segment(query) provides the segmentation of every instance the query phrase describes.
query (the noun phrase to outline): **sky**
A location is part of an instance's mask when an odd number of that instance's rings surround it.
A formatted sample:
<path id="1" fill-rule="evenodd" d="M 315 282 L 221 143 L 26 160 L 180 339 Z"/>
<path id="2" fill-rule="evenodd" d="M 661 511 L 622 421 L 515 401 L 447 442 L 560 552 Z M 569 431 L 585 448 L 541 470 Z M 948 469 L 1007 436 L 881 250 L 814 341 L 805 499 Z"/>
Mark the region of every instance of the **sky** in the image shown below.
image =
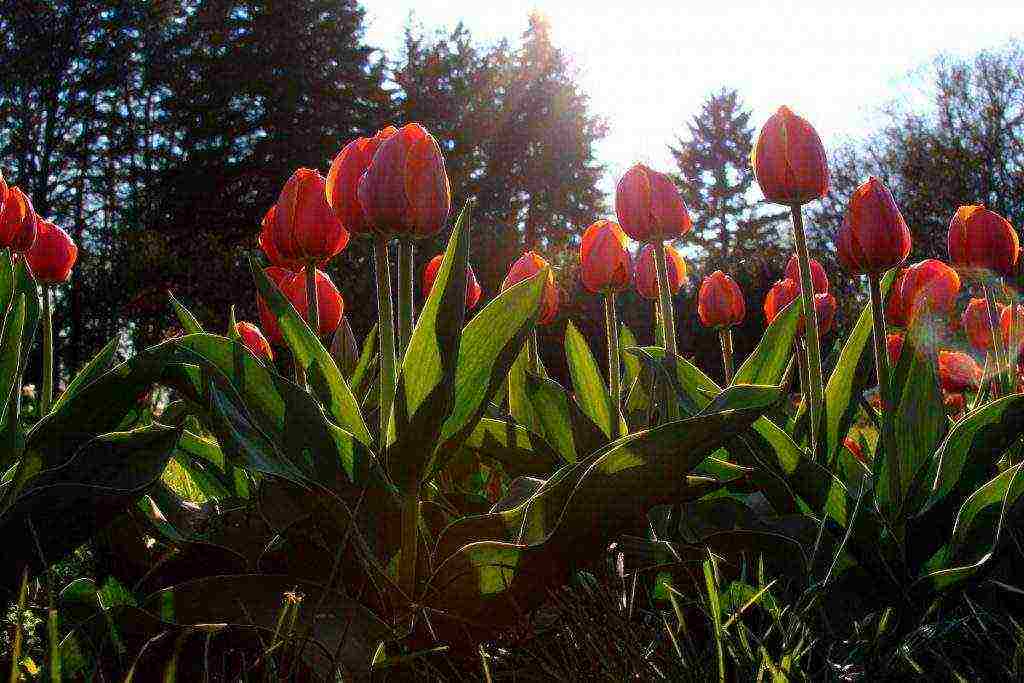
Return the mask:
<path id="1" fill-rule="evenodd" d="M 567 53 L 578 70 L 581 87 L 590 97 L 592 110 L 604 118 L 610 130 L 595 152 L 609 171 L 602 183 L 606 192 L 633 163 L 642 162 L 665 171 L 672 165 L 667 145 L 675 142 L 708 94 L 725 86 L 737 88 L 757 127 L 783 103 L 813 123 L 827 146 L 868 132 L 880 106 L 896 97 L 923 97 L 913 80 L 939 52 L 967 56 L 1024 35 L 1024 0 L 983 0 L 979 2 L 876 0 L 800 2 L 733 0 L 604 2 L 600 0 L 557 0 L 539 1 L 449 0 L 445 1 L 365 0 L 368 42 L 398 56 L 404 27 L 411 19 L 426 28 L 452 27 L 461 19 L 479 42 L 492 43 L 504 37 L 518 38 L 526 28 L 528 14 L 535 9 L 548 18 L 554 42 Z"/>

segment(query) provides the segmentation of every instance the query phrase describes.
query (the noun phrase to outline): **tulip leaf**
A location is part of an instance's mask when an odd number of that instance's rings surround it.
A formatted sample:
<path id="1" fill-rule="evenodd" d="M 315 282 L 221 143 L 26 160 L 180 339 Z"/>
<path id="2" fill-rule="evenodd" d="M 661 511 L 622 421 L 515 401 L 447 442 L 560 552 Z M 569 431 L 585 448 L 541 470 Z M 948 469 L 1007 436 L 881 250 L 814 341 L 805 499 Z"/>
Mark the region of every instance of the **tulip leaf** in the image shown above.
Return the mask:
<path id="1" fill-rule="evenodd" d="M 29 354 L 33 351 L 36 333 L 42 313 L 42 301 L 39 287 L 25 259 L 19 259 L 14 266 L 15 290 L 15 297 L 19 292 L 25 296 L 25 319 L 22 333 L 21 370 L 22 374 L 27 363 Z"/>
<path id="2" fill-rule="evenodd" d="M 328 351 L 280 290 L 263 272 L 256 262 L 250 257 L 250 265 L 260 296 L 277 319 L 281 331 L 297 362 L 304 368 L 307 380 L 318 398 L 334 421 L 366 445 L 372 445 L 373 441 L 355 397 Z"/>
<path id="3" fill-rule="evenodd" d="M 386 448 L 389 468 L 396 484 L 404 491 L 415 491 L 429 468 L 429 461 L 439 441 L 445 422 L 457 408 L 455 404 L 457 367 L 461 351 L 462 331 L 466 309 L 465 305 L 471 222 L 470 218 L 471 202 L 467 202 L 454 226 L 433 286 L 418 318 L 403 359 L 389 421 Z"/>
<path id="4" fill-rule="evenodd" d="M 585 339 L 570 320 L 566 325 L 565 338 L 566 355 L 575 396 L 582 409 L 607 437 L 611 438 L 614 425 L 609 394 L 598 365 Z"/>
<path id="5" fill-rule="evenodd" d="M 546 475 L 565 463 L 562 459 L 542 437 L 511 421 L 483 417 L 461 445 L 463 456 L 469 455 L 500 464 L 506 475 L 512 478 L 525 475 Z"/>
<path id="6" fill-rule="evenodd" d="M 577 404 L 575 400 L 554 380 L 527 373 L 525 391 L 540 429 L 539 432 L 556 451 L 568 462 L 577 462 L 609 442 L 608 435 L 603 432 Z"/>
<path id="7" fill-rule="evenodd" d="M 19 295 L 18 299 L 4 321 L 2 337 L 2 347 L 0 347 L 0 399 L 3 403 L 0 407 L 0 412 L 5 418 L 0 424 L 6 424 L 8 416 L 6 412 L 16 410 L 15 391 L 20 391 L 20 371 L 21 349 L 26 310 L 26 304 L 24 295 Z M 0 459 L 0 471 L 5 470 L 8 464 L 5 457 Z"/>
<path id="8" fill-rule="evenodd" d="M 737 370 L 732 383 L 737 385 L 746 384 L 776 385 L 780 383 L 793 351 L 793 342 L 796 336 L 801 306 L 798 300 L 787 305 L 782 311 L 778 313 L 766 330 L 757 346 Z"/>
<path id="9" fill-rule="evenodd" d="M 360 355 L 349 381 L 353 391 L 358 395 L 367 376 L 372 364 L 378 353 L 377 348 L 377 341 L 378 325 L 374 324 L 364 340 Z"/>
<path id="10" fill-rule="evenodd" d="M 108 370 L 120 343 L 120 337 L 115 337 L 108 342 L 78 373 L 71 381 L 56 401 L 52 409 L 57 410 L 64 404 L 72 399 L 84 388 L 88 386 Z"/>
<path id="11" fill-rule="evenodd" d="M 241 341 L 241 336 L 237 329 L 237 325 L 236 308 L 234 304 L 230 306 L 228 327 L 226 335 L 229 338 L 235 341 Z"/>
<path id="12" fill-rule="evenodd" d="M 195 334 L 204 332 L 201 324 L 193 313 L 187 308 L 170 292 L 168 295 L 177 318 L 186 334 Z"/>
<path id="13" fill-rule="evenodd" d="M 508 402 L 509 413 L 516 422 L 536 433 L 544 433 L 539 418 L 535 413 L 527 391 L 527 375 L 530 364 L 530 352 L 529 345 L 524 345 L 513 363 L 507 380 Z"/>

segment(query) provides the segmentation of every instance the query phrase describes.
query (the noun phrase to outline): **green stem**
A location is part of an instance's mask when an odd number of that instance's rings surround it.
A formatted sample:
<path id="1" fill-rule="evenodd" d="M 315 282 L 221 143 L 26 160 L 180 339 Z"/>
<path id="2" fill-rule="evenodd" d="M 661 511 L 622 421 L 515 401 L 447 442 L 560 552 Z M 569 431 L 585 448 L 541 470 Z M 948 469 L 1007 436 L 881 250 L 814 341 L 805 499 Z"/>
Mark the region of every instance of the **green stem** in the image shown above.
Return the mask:
<path id="1" fill-rule="evenodd" d="M 399 566 L 399 586 L 410 600 L 415 600 L 417 558 L 418 549 L 419 500 L 416 491 L 405 494 L 403 502 L 401 527 L 402 541 Z"/>
<path id="2" fill-rule="evenodd" d="M 791 211 L 801 284 L 801 299 L 803 311 L 808 367 L 809 416 L 811 421 L 811 449 L 816 458 L 822 406 L 823 382 L 816 314 L 814 306 L 814 293 L 808 252 L 800 205 L 793 204 Z"/>
<path id="3" fill-rule="evenodd" d="M 42 391 L 40 415 L 45 415 L 49 413 L 53 401 L 54 371 L 54 351 L 52 314 L 50 286 L 45 283 L 42 287 L 43 309 L 43 364 Z"/>
<path id="4" fill-rule="evenodd" d="M 400 240 L 399 245 L 399 355 L 404 355 L 412 334 L 414 311 L 414 243 L 410 240 Z"/>
<path id="5" fill-rule="evenodd" d="M 807 356 L 805 348 L 801 341 L 798 340 L 794 342 L 795 354 L 798 364 L 798 368 L 800 383 L 800 389 L 801 399 L 806 405 L 808 402 L 808 385 L 809 381 L 807 363 Z"/>
<path id="6" fill-rule="evenodd" d="M 885 330 L 884 305 L 880 284 L 880 277 L 876 274 L 868 275 L 870 299 L 872 311 L 873 338 L 876 370 L 881 408 L 881 439 L 888 465 L 889 479 L 888 485 L 890 499 L 895 502 L 895 508 L 899 510 L 902 485 L 901 459 L 897 449 L 893 418 L 894 402 L 892 398 L 892 391 Z"/>
<path id="7" fill-rule="evenodd" d="M 528 367 L 530 371 L 536 375 L 541 375 L 540 368 L 539 344 L 537 332 L 535 328 L 531 333 L 528 339 Z"/>
<path id="8" fill-rule="evenodd" d="M 653 304 L 654 330 L 655 344 L 656 346 L 665 347 L 665 342 L 664 327 L 660 310 L 660 305 L 658 301 L 654 301 Z"/>
<path id="9" fill-rule="evenodd" d="M 678 351 L 674 318 L 674 311 L 667 270 L 666 250 L 663 242 L 659 240 L 654 243 L 655 249 L 655 258 L 658 286 L 661 318 L 663 323 L 667 364 L 670 373 L 674 373 Z M 667 410 L 669 420 L 676 420 L 679 416 L 678 406 L 675 401 L 669 400 Z"/>
<path id="10" fill-rule="evenodd" d="M 388 238 L 380 235 L 376 240 L 374 246 L 375 271 L 377 282 L 378 312 L 379 317 L 378 332 L 380 355 L 380 397 L 379 401 L 380 423 L 379 445 L 382 453 L 387 442 L 387 432 L 392 403 L 395 394 L 396 380 L 395 327 L 388 252 Z"/>
<path id="11" fill-rule="evenodd" d="M 719 332 L 724 371 L 725 385 L 731 384 L 733 376 L 733 342 L 732 338 L 731 327 L 723 327 Z"/>
<path id="12" fill-rule="evenodd" d="M 998 384 L 1001 384 L 1002 393 L 1008 393 L 1013 390 L 1007 383 L 1004 365 L 1009 354 L 1004 354 L 998 317 L 994 296 L 987 283 L 983 282 L 982 287 L 989 314 L 989 323 L 992 340 L 992 352 L 996 368 L 995 374 L 998 379 Z"/>
<path id="13" fill-rule="evenodd" d="M 612 406 L 612 438 L 618 438 L 621 419 L 621 399 L 619 341 L 617 314 L 615 306 L 615 292 L 610 290 L 605 295 L 605 310 L 608 356 L 609 389 Z"/>

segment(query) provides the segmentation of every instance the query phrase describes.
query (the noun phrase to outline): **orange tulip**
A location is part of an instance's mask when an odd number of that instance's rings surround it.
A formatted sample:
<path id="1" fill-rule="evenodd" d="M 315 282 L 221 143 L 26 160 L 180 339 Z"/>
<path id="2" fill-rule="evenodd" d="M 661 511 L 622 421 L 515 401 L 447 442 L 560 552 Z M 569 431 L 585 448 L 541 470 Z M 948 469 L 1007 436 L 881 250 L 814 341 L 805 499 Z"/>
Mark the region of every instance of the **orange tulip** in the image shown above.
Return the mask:
<path id="1" fill-rule="evenodd" d="M 8 248 L 17 253 L 24 253 L 31 247 L 36 237 L 38 218 L 35 213 L 29 198 L 18 187 L 10 187 L 0 213 L 0 248 Z"/>
<path id="2" fill-rule="evenodd" d="M 52 222 L 40 219 L 37 223 L 38 230 L 35 241 L 25 255 L 27 261 L 37 281 L 43 284 L 54 284 L 66 282 L 77 259 L 78 249 L 69 235 Z"/>
<path id="3" fill-rule="evenodd" d="M 896 327 L 906 327 L 907 323 L 907 311 L 902 295 L 902 285 L 907 269 L 901 269 L 893 281 L 888 291 L 888 298 L 885 311 L 885 318 L 887 323 Z"/>
<path id="4" fill-rule="evenodd" d="M 443 260 L 444 254 L 438 254 L 429 261 L 423 272 L 422 281 L 422 289 L 424 299 L 428 297 L 433 286 L 438 271 Z M 482 289 L 478 282 L 474 272 L 471 266 L 467 264 L 467 282 L 465 306 L 467 310 L 471 310 L 475 308 L 478 303 L 482 293 Z"/>
<path id="5" fill-rule="evenodd" d="M 258 237 L 258 245 L 266 255 L 271 265 L 293 270 L 297 270 L 304 265 L 301 260 L 285 258 L 277 249 L 273 239 L 272 232 L 277 213 L 276 203 L 269 208 L 261 222 L 261 231 Z M 328 259 L 323 259 L 317 264 L 322 267 Z"/>
<path id="6" fill-rule="evenodd" d="M 620 291 L 628 287 L 632 277 L 631 255 L 627 245 L 627 237 L 618 224 L 613 221 L 601 219 L 597 221 L 587 228 L 581 240 L 580 257 L 580 274 L 583 285 L 590 292 Z"/>
<path id="7" fill-rule="evenodd" d="M 432 236 L 444 228 L 451 206 L 450 188 L 443 155 L 435 138 L 421 124 L 413 123 L 403 127 L 380 142 L 369 167 L 359 180 L 357 194 L 365 222 L 365 229 L 386 236 L 402 236 L 421 238 Z"/>
<path id="8" fill-rule="evenodd" d="M 775 283 L 771 288 L 766 296 L 763 306 L 766 324 L 770 324 L 782 309 L 795 300 L 800 294 L 800 289 L 798 284 L 794 280 L 787 278 L 783 278 Z"/>
<path id="9" fill-rule="evenodd" d="M 1015 309 L 1015 318 L 1014 323 L 1015 327 L 1013 344 L 1019 346 L 1024 340 L 1024 305 L 1019 304 L 1015 306 L 997 306 L 999 309 L 999 323 L 1004 350 L 1011 348 L 1010 334 L 1011 320 L 1011 315 L 1014 315 L 1013 309 Z"/>
<path id="10" fill-rule="evenodd" d="M 812 287 L 815 294 L 828 292 L 829 288 L 829 283 L 827 275 L 823 266 L 816 259 L 809 259 L 809 264 L 811 272 Z M 788 261 L 783 277 L 793 280 L 798 285 L 798 291 L 802 292 L 798 257 L 794 254 Z"/>
<path id="11" fill-rule="evenodd" d="M 281 192 L 272 215 L 264 216 L 272 219 L 266 240 L 260 240 L 270 259 L 276 255 L 278 263 L 292 263 L 323 262 L 334 257 L 348 245 L 349 233 L 334 215 L 325 199 L 325 179 L 315 170 L 300 168 L 289 178 Z"/>
<path id="12" fill-rule="evenodd" d="M 269 342 L 275 345 L 284 345 L 284 340 L 278 325 L 276 318 L 262 298 L 257 296 L 257 304 L 261 325 Z M 283 284 L 294 276 L 293 271 L 277 266 L 269 266 L 262 271 L 283 293 Z"/>
<path id="13" fill-rule="evenodd" d="M 983 376 L 983 370 L 970 355 L 962 352 L 948 351 L 940 351 L 938 355 L 938 366 L 940 382 L 944 391 L 957 393 L 969 389 L 977 388 L 980 384 Z"/>
<path id="14" fill-rule="evenodd" d="M 273 360 L 273 353 L 270 344 L 258 327 L 252 323 L 241 321 L 236 323 L 235 328 L 240 337 L 242 342 L 256 357 L 269 362 Z"/>
<path id="15" fill-rule="evenodd" d="M 698 313 L 703 326 L 717 328 L 733 326 L 741 323 L 745 316 L 745 304 L 743 294 L 737 283 L 730 277 L 719 270 L 704 278 L 698 293 Z"/>
<path id="16" fill-rule="evenodd" d="M 807 121 L 793 113 L 789 108 L 783 106 L 762 126 L 751 156 L 751 161 L 757 181 L 767 201 L 785 205 L 804 204 L 826 195 L 829 185 L 829 175 L 824 149 L 818 134 Z"/>
<path id="17" fill-rule="evenodd" d="M 1013 273 L 1018 257 L 1020 246 L 1016 232 L 1006 219 L 980 205 L 960 206 L 950 221 L 948 233 L 948 250 L 951 264 L 972 274 L 986 271 L 1006 276 Z"/>
<path id="18" fill-rule="evenodd" d="M 333 333 L 339 326 L 344 312 L 344 302 L 340 293 L 328 275 L 318 269 L 315 274 L 318 316 L 318 328 L 317 332 L 320 337 L 326 337 Z M 290 301 L 296 310 L 303 319 L 307 319 L 308 313 L 306 272 L 305 268 L 294 274 L 282 283 L 281 290 Z"/>
<path id="19" fill-rule="evenodd" d="M 641 164 L 636 164 L 617 183 L 615 203 L 617 217 L 622 230 L 633 239 L 644 243 L 672 240 L 683 236 L 692 229 L 692 221 L 677 188 L 667 175 L 657 172 Z"/>
<path id="20" fill-rule="evenodd" d="M 654 245 L 647 244 L 642 249 L 635 263 L 633 279 L 636 290 L 639 295 L 649 300 L 655 300 L 659 299 L 655 258 L 656 252 Z M 665 245 L 667 272 L 669 287 L 673 296 L 682 288 L 687 276 L 687 266 L 678 251 L 669 245 Z"/>
<path id="21" fill-rule="evenodd" d="M 903 264 L 911 251 L 911 237 L 910 232 L 890 192 L 878 178 L 872 176 L 855 191 L 851 199 L 837 238 L 837 255 L 840 262 L 848 271 L 858 274 L 878 275 L 889 269 Z"/>
<path id="22" fill-rule="evenodd" d="M 886 336 L 886 350 L 890 365 L 895 366 L 899 361 L 901 356 L 904 343 L 904 335 L 899 333 L 891 333 Z"/>
<path id="23" fill-rule="evenodd" d="M 960 280 L 955 270 L 939 260 L 927 259 L 908 268 L 901 282 L 900 293 L 900 316 L 907 321 L 911 320 L 921 313 L 929 313 L 947 317 L 953 309 L 960 287 Z"/>
<path id="24" fill-rule="evenodd" d="M 375 154 L 382 142 L 396 133 L 397 129 L 392 126 L 387 126 L 372 137 L 360 137 L 348 143 L 337 155 L 331 165 L 326 181 L 325 195 L 327 202 L 337 218 L 351 234 L 356 235 L 372 233 L 372 226 L 367 224 L 358 197 L 358 189 L 360 178 L 372 163 Z"/>
<path id="25" fill-rule="evenodd" d="M 548 262 L 534 252 L 528 251 L 523 254 L 512 266 L 501 287 L 502 293 L 516 284 L 535 275 L 548 266 Z M 558 294 L 553 275 L 549 269 L 548 281 L 545 283 L 540 314 L 537 324 L 544 325 L 549 324 L 555 319 L 558 308 Z"/>
<path id="26" fill-rule="evenodd" d="M 985 352 L 990 349 L 992 340 L 989 308 L 984 298 L 971 298 L 961 317 L 961 324 L 972 347 L 981 352 Z"/>

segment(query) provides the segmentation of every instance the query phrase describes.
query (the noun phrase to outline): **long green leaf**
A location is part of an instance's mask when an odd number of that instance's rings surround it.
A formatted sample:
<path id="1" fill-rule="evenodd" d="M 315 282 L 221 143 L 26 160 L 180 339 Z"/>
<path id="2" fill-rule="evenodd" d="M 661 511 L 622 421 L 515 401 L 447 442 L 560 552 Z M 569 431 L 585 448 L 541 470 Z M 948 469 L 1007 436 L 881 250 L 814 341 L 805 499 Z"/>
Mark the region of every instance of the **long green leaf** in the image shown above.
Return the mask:
<path id="1" fill-rule="evenodd" d="M 598 427 L 610 438 L 613 432 L 613 421 L 609 394 L 597 363 L 584 337 L 570 320 L 566 325 L 565 338 L 565 347 L 569 370 L 576 399 L 583 410 Z"/>
<path id="2" fill-rule="evenodd" d="M 58 410 L 62 405 L 76 396 L 78 392 L 104 374 L 110 366 L 119 343 L 120 339 L 116 336 L 104 346 L 75 376 L 53 406 L 53 410 Z"/>
<path id="3" fill-rule="evenodd" d="M 169 293 L 169 298 L 175 313 L 186 334 L 195 334 L 204 332 L 201 324 L 193 313 L 178 300 L 173 294 Z"/>
<path id="4" fill-rule="evenodd" d="M 601 430 L 556 381 L 527 373 L 526 381 L 526 393 L 539 427 L 539 432 L 567 462 L 574 462 L 583 458 L 609 442 L 608 435 Z"/>
<path id="5" fill-rule="evenodd" d="M 768 327 L 757 346 L 738 369 L 732 383 L 737 385 L 744 384 L 776 385 L 780 383 L 784 372 L 791 356 L 801 308 L 799 301 L 795 301 L 786 306 L 775 318 Z"/>

